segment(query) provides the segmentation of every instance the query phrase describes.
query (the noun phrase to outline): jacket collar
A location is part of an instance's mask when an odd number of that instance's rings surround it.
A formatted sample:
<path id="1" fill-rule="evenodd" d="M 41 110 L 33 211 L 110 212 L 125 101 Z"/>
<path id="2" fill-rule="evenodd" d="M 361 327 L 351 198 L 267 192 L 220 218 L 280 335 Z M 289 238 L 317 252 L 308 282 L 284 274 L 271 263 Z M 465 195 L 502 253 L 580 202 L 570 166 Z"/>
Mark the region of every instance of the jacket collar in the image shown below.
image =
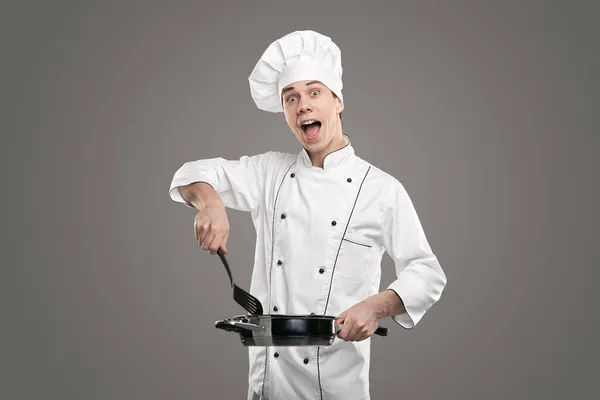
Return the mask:
<path id="1" fill-rule="evenodd" d="M 337 150 L 331 152 L 324 157 L 323 168 L 325 170 L 334 168 L 342 165 L 352 157 L 355 153 L 349 138 L 348 135 L 344 134 L 345 146 Z M 308 154 L 305 148 L 302 148 L 297 158 L 297 165 L 309 168 L 315 168 L 312 163 Z"/>

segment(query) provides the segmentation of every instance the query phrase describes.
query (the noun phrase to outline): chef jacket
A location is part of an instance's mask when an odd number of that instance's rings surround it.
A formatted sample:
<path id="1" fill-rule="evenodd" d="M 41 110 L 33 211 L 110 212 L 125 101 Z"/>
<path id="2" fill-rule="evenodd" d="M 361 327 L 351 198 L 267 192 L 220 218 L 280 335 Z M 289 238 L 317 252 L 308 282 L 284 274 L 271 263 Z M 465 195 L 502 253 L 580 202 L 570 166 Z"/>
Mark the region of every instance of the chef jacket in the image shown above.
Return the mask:
<path id="1" fill-rule="evenodd" d="M 391 316 L 395 322 L 405 329 L 412 329 L 440 297 L 446 283 L 446 277 L 427 240 L 416 212 L 406 190 L 398 180 L 357 156 L 348 136 L 344 135 L 345 147 L 327 154 L 322 168 L 313 166 L 304 147 L 297 155 L 275 151 L 228 160 L 219 157 L 186 162 L 174 174 L 169 191 L 171 199 L 191 207 L 181 196 L 177 188 L 195 182 L 207 182 L 218 192 L 227 208 L 250 212 L 256 232 L 255 258 L 250 291 L 265 307 L 265 314 L 311 314 L 336 316 L 368 297 L 379 293 L 382 255 L 385 251 L 394 260 L 396 279 L 387 286 L 402 298 L 406 313 Z M 267 347 L 249 347 L 249 389 L 268 399 L 369 399 L 370 338 L 359 342 L 348 342 L 337 338 L 331 346 Z"/>

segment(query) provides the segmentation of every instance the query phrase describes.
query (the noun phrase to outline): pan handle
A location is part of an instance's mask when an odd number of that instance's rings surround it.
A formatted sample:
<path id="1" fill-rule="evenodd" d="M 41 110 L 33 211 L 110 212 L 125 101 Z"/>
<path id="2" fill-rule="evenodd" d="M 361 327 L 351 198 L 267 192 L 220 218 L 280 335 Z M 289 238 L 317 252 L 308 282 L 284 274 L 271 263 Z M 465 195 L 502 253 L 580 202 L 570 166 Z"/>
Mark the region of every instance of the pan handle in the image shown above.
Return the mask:
<path id="1" fill-rule="evenodd" d="M 260 331 L 260 326 L 255 324 L 244 322 L 237 321 L 229 319 L 224 320 L 220 320 L 215 322 L 215 328 L 220 329 L 227 331 L 231 331 L 239 333 L 256 332 Z"/>
<path id="2" fill-rule="evenodd" d="M 381 336 L 387 336 L 388 332 L 388 328 L 383 327 L 379 326 L 374 333 Z"/>
<path id="3" fill-rule="evenodd" d="M 387 336 L 388 332 L 388 328 L 378 326 L 374 333 L 375 334 L 382 336 Z M 341 331 L 343 324 L 341 324 L 337 326 L 336 333 L 337 334 Z"/>

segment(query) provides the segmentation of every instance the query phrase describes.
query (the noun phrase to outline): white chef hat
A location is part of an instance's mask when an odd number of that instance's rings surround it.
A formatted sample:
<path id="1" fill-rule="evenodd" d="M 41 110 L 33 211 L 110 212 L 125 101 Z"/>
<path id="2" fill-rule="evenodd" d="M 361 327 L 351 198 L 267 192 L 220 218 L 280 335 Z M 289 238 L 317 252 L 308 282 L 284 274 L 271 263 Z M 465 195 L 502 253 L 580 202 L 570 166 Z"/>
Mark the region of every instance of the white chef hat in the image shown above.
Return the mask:
<path id="1" fill-rule="evenodd" d="M 252 97 L 259 109 L 272 112 L 282 112 L 281 91 L 284 87 L 294 82 L 304 80 L 319 80 L 333 92 L 343 101 L 342 92 L 342 79 L 341 52 L 337 45 L 328 37 L 310 30 L 291 32 L 271 43 L 260 58 L 249 77 L 250 88 Z"/>

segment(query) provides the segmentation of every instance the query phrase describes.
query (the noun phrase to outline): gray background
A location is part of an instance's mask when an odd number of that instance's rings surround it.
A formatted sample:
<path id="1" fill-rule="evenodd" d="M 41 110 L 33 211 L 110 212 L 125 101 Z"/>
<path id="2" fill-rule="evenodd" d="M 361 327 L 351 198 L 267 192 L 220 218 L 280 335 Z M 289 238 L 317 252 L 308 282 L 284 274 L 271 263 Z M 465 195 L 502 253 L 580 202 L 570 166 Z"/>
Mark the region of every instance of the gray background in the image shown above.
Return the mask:
<path id="1" fill-rule="evenodd" d="M 446 2 L 257 2 L 144 2 L 23 1 L 1 6 L 3 211 L 1 288 L 0 399 L 241 399 L 246 395 L 247 353 L 235 335 L 215 330 L 213 322 L 243 312 L 231 297 L 228 280 L 218 258 L 198 249 L 192 237 L 194 211 L 172 203 L 167 192 L 174 171 L 187 160 L 220 156 L 230 158 L 272 150 L 300 151 L 281 114 L 262 113 L 252 102 L 246 78 L 269 42 L 296 29 L 314 29 L 331 36 L 342 49 L 345 89 L 344 132 L 350 135 L 358 155 L 402 180 L 411 195 L 432 246 L 449 278 L 443 297 L 413 331 L 405 331 L 387 318 L 382 324 L 392 329 L 388 338 L 373 338 L 372 399 L 585 399 L 597 396 L 598 325 L 596 320 L 598 271 L 597 217 L 598 191 L 599 31 L 597 2 Z M 229 260 L 239 285 L 249 287 L 255 235 L 249 215 L 230 210 Z M 384 257 L 382 286 L 393 280 L 391 259 Z"/>

